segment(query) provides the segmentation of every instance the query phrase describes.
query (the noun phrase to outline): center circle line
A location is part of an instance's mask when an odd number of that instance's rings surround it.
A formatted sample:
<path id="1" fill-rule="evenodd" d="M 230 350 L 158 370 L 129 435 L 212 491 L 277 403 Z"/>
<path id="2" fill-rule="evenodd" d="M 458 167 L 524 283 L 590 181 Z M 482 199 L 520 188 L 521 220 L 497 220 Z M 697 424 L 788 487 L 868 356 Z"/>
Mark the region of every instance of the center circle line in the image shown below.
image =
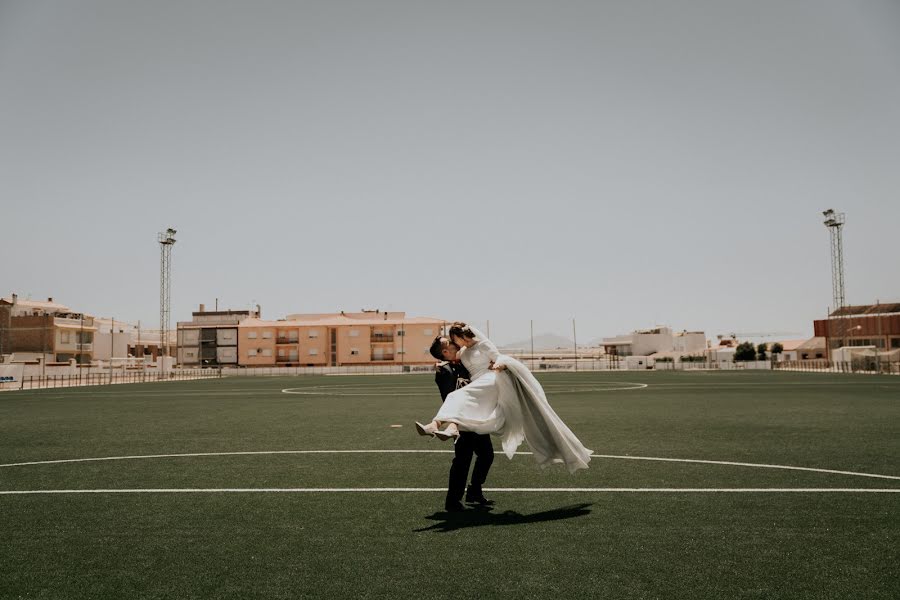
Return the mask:
<path id="1" fill-rule="evenodd" d="M 383 449 L 382 449 L 346 449 L 342 450 L 292 450 L 189 453 L 116 456 L 36 461 L 0 464 L 0 468 L 86 462 L 95 462 L 125 460 L 222 456 L 289 455 L 318 454 L 453 454 L 452 450 Z M 786 465 L 714 460 L 603 454 L 591 454 L 592 458 L 619 460 L 631 460 L 715 465 L 787 470 L 883 479 L 900 481 L 900 476 Z M 515 452 L 515 455 L 530 456 L 533 452 Z"/>

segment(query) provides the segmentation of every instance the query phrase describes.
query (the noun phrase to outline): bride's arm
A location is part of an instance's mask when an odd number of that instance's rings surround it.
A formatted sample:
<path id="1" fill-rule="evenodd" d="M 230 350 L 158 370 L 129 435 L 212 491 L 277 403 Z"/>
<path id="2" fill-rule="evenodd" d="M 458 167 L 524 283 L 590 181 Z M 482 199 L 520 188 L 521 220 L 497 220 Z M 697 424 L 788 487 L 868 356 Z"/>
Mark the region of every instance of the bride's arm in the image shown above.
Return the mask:
<path id="1" fill-rule="evenodd" d="M 505 355 L 501 354 L 495 344 L 485 335 L 479 330 L 472 326 L 468 328 L 475 334 L 477 343 L 483 352 L 490 358 L 491 364 L 491 369 L 498 371 L 506 369 L 506 365 L 502 363 Z"/>

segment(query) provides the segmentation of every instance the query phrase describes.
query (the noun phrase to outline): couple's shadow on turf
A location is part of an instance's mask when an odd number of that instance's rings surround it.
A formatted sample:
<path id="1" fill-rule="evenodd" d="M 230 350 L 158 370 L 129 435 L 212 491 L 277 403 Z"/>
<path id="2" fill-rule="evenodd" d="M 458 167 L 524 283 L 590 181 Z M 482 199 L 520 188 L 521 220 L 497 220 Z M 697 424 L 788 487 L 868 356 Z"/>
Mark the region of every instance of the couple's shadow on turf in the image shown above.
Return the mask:
<path id="1" fill-rule="evenodd" d="M 443 532 L 449 532 L 469 527 L 517 525 L 559 520 L 585 516 L 590 514 L 591 503 L 582 503 L 525 515 L 512 511 L 505 511 L 501 513 L 495 513 L 491 507 L 471 509 L 460 512 L 437 512 L 424 518 L 437 522 L 431 526 L 414 530 L 418 532 L 428 531 Z"/>

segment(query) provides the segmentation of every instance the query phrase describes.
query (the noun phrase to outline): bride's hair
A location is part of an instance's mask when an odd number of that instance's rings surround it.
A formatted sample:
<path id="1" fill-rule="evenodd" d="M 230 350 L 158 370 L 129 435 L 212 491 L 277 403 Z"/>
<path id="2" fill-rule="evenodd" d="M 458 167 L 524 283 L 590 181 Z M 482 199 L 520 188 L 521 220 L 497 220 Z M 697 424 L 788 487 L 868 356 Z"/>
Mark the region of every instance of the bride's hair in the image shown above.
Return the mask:
<path id="1" fill-rule="evenodd" d="M 476 335 L 466 323 L 462 322 L 454 322 L 449 329 L 449 334 L 452 340 L 453 336 L 467 339 L 475 339 Z"/>

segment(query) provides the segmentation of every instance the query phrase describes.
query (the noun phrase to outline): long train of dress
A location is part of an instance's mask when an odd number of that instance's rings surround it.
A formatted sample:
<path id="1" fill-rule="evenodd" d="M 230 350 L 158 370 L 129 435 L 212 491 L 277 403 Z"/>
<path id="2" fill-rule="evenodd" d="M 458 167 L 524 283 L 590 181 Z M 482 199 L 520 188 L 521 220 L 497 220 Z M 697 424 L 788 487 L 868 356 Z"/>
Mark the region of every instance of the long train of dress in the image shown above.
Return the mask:
<path id="1" fill-rule="evenodd" d="M 542 466 L 561 462 L 571 472 L 588 467 L 592 451 L 585 447 L 552 409 L 540 384 L 524 364 L 509 356 L 500 354 L 494 344 L 475 329 L 477 344 L 460 350 L 460 359 L 473 377 L 470 384 L 449 394 L 435 417 L 436 421 L 457 423 L 460 429 L 499 436 L 505 454 L 511 459 L 523 441 L 527 441 L 537 462 Z M 489 369 L 492 362 L 497 366 L 506 366 L 505 370 L 497 372 Z"/>

